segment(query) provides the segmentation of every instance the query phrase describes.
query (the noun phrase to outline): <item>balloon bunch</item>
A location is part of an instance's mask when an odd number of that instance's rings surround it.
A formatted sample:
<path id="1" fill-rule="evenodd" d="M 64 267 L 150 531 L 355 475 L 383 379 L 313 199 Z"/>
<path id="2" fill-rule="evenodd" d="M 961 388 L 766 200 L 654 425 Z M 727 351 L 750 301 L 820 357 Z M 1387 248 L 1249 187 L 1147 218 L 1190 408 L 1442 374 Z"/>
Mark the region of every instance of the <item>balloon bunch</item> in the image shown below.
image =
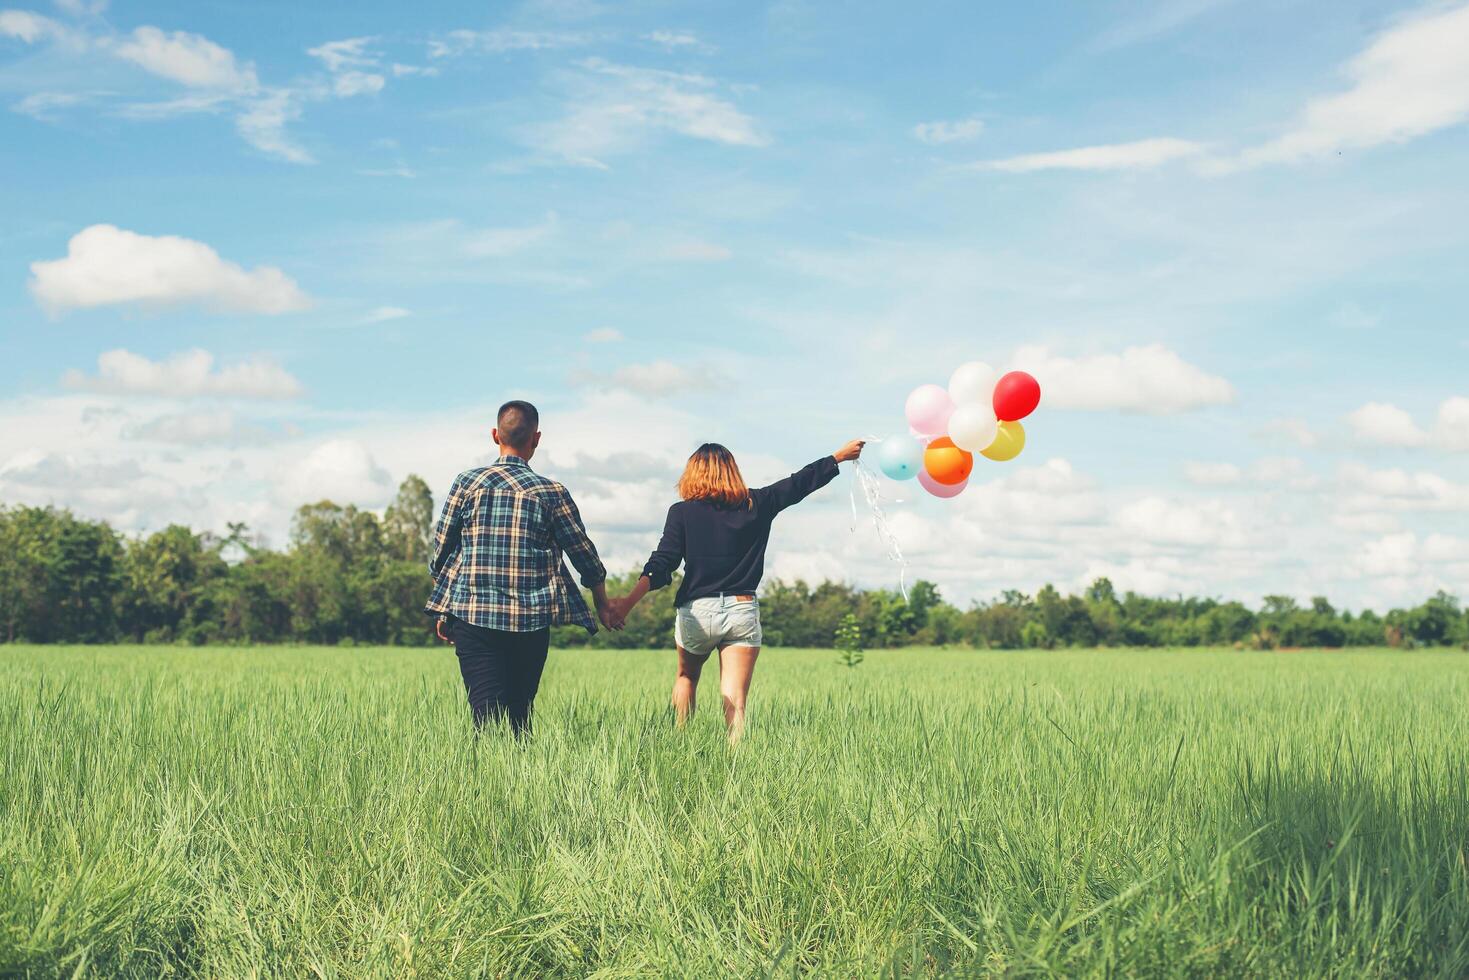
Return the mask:
<path id="1" fill-rule="evenodd" d="M 951 499 L 964 491 L 973 468 L 975 452 L 993 461 L 1008 461 L 1019 455 L 1025 444 L 1025 431 L 1019 420 L 1031 414 L 1040 402 L 1040 387 L 1034 376 L 1015 370 L 996 379 L 996 371 L 982 362 L 967 362 L 955 370 L 946 389 L 934 384 L 921 385 L 909 395 L 904 408 L 910 432 L 884 439 L 878 449 L 879 468 L 892 480 L 916 479 L 933 496 Z"/>

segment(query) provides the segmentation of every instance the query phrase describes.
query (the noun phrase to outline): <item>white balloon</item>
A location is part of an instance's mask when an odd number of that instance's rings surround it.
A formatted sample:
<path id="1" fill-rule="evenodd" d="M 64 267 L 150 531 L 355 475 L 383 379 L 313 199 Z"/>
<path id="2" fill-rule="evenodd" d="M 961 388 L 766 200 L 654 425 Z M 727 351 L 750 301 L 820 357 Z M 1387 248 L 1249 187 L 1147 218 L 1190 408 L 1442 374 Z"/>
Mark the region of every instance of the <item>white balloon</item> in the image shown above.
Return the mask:
<path id="1" fill-rule="evenodd" d="M 987 405 L 975 404 L 961 404 L 949 419 L 949 437 L 957 447 L 971 453 L 978 453 L 990 447 L 997 437 L 998 429 L 998 421 L 992 408 Z"/>
<path id="2" fill-rule="evenodd" d="M 987 406 L 992 404 L 994 386 L 998 378 L 998 372 L 986 363 L 979 361 L 972 361 L 960 365 L 952 374 L 948 387 L 948 392 L 955 405 L 977 404 Z"/>

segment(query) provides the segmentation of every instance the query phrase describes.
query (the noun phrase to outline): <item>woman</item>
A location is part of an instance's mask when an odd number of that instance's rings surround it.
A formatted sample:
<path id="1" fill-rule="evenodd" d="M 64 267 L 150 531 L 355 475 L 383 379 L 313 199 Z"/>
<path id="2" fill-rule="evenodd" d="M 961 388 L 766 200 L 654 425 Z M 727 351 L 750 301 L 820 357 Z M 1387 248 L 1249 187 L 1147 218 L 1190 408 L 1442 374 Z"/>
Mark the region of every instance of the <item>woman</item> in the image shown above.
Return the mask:
<path id="1" fill-rule="evenodd" d="M 676 597 L 675 640 L 678 652 L 678 670 L 671 699 L 680 726 L 695 709 L 695 693 L 703 666 L 714 649 L 720 652 L 720 675 L 726 725 L 731 742 L 737 742 L 743 730 L 746 698 L 762 640 L 757 594 L 772 523 L 776 515 L 836 478 L 839 462 L 858 459 L 865 442 L 856 439 L 832 454 L 767 487 L 748 490 L 733 455 L 723 446 L 706 442 L 691 456 L 677 487 L 682 500 L 670 507 L 662 537 L 631 594 L 614 603 L 614 610 L 623 618 L 651 589 L 666 588 L 681 562 L 686 570 Z"/>

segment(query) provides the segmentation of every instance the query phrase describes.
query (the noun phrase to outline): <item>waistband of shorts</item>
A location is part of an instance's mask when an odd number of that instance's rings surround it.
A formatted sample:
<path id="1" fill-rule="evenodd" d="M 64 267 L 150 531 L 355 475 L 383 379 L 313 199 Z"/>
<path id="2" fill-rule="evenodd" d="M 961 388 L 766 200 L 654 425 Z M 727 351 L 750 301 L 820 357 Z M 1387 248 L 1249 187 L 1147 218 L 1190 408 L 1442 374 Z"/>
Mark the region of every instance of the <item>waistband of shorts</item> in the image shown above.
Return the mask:
<path id="1" fill-rule="evenodd" d="M 758 604 L 758 594 L 749 592 L 739 593 L 719 593 L 694 599 L 679 608 L 688 608 L 697 603 L 704 602 L 717 603 L 722 607 L 746 603 L 753 604 Z"/>

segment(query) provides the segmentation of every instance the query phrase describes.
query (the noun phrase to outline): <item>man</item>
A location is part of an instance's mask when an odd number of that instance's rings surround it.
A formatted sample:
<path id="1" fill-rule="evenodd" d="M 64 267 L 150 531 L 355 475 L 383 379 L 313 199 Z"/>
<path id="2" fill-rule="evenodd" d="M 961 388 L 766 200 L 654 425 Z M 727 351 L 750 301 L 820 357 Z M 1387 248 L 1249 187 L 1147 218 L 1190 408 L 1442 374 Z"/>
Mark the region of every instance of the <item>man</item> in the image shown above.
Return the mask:
<path id="1" fill-rule="evenodd" d="M 550 626 L 575 623 L 595 634 L 597 626 L 581 594 L 561 561 L 567 554 L 596 601 L 598 619 L 611 630 L 622 627 L 608 603 L 605 587 L 606 572 L 567 488 L 530 470 L 529 462 L 540 443 L 538 411 L 526 401 L 509 401 L 500 408 L 492 435 L 501 452 L 496 463 L 460 473 L 451 487 L 436 529 L 434 552 L 428 567 L 436 582 L 424 611 L 441 616 L 440 635 L 454 643 L 475 725 L 506 718 L 517 737 L 529 733 L 531 710 L 548 652 Z M 441 630 L 447 617 L 448 636 Z"/>

